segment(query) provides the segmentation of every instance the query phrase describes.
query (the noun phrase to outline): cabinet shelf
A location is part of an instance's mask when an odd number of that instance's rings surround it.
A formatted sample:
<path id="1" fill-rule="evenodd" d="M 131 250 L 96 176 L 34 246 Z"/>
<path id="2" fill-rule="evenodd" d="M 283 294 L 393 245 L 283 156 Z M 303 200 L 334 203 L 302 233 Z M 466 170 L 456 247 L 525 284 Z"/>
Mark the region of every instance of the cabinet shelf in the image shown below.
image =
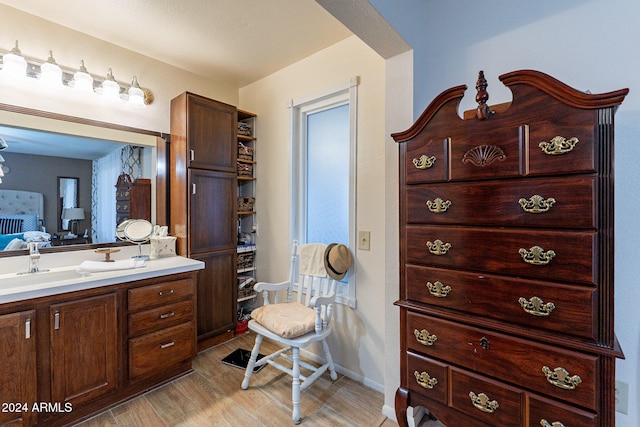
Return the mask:
<path id="1" fill-rule="evenodd" d="M 248 141 L 246 142 L 252 141 L 256 141 L 257 139 L 256 137 L 243 135 L 238 134 L 237 137 L 238 140 L 241 141 Z"/>
<path id="2" fill-rule="evenodd" d="M 238 210 L 237 215 L 253 215 L 257 213 L 254 211 L 239 211 Z"/>
<path id="3" fill-rule="evenodd" d="M 254 181 L 257 179 L 253 177 L 238 176 L 237 179 L 240 181 Z"/>

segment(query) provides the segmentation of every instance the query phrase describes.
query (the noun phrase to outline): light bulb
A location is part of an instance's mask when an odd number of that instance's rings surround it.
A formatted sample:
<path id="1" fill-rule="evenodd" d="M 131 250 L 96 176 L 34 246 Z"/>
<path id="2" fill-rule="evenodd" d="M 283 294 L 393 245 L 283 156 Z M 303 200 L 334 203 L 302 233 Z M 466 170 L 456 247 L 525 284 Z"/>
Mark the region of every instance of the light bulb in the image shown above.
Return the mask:
<path id="1" fill-rule="evenodd" d="M 16 45 L 11 51 L 3 56 L 3 62 L 2 75 L 7 78 L 16 81 L 24 80 L 26 78 L 27 62 L 22 55 L 20 50 L 18 47 L 18 42 L 16 39 Z"/>
<path id="2" fill-rule="evenodd" d="M 111 70 L 113 69 L 109 68 L 106 79 L 102 82 L 102 96 L 106 101 L 111 102 L 120 101 L 120 85 L 116 82 Z"/>
<path id="3" fill-rule="evenodd" d="M 50 51 L 49 57 L 47 61 L 41 65 L 40 81 L 46 88 L 53 89 L 57 89 L 63 87 L 62 78 L 62 71 L 56 62 L 52 55 L 52 51 Z"/>
<path id="4" fill-rule="evenodd" d="M 144 102 L 144 92 L 140 87 L 137 80 L 136 75 L 133 78 L 132 84 L 128 91 L 129 99 L 128 101 L 130 105 L 141 107 L 145 105 Z"/>
<path id="5" fill-rule="evenodd" d="M 73 86 L 74 92 L 78 93 L 89 94 L 93 94 L 93 78 L 88 72 L 86 68 L 83 60 L 81 60 L 81 64 L 78 70 L 74 75 L 73 80 Z"/>

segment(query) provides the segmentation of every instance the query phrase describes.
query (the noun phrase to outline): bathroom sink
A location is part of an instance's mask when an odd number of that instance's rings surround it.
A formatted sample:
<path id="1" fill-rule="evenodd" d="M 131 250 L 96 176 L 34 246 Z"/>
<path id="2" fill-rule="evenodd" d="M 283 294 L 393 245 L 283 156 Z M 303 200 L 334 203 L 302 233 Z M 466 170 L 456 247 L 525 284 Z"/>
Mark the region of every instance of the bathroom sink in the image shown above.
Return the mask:
<path id="1" fill-rule="evenodd" d="M 43 271 L 36 273 L 30 273 L 22 274 L 16 273 L 0 275 L 0 289 L 7 289 L 25 286 L 29 286 L 55 282 L 73 280 L 87 277 L 92 274 L 85 272 L 78 272 L 74 269 L 66 269 L 64 270 L 53 270 Z"/>

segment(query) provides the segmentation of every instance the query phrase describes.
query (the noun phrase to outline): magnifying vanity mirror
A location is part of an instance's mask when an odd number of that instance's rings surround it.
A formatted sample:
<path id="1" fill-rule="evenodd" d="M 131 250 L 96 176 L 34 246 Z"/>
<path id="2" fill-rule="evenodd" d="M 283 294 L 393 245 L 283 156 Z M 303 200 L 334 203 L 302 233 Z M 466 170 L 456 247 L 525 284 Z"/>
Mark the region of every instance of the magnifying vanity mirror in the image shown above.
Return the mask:
<path id="1" fill-rule="evenodd" d="M 2 152 L 3 164 L 10 172 L 3 175 L 0 184 L 0 243 L 9 234 L 27 234 L 43 240 L 50 239 L 50 244 L 43 246 L 42 251 L 74 250 L 131 244 L 117 239 L 114 231 L 121 218 L 116 219 L 116 183 L 119 175 L 125 173 L 146 183 L 150 181 L 150 223 L 157 223 L 156 205 L 166 206 L 163 200 L 157 200 L 156 194 L 163 198 L 164 176 L 158 177 L 158 150 L 163 156 L 166 144 L 161 133 L 0 104 L 0 135 L 8 145 Z M 4 226 L 15 216 L 29 217 L 29 227 L 23 219 L 22 229 L 10 229 Z M 25 249 L 13 247 L 0 248 L 0 257 L 22 255 Z M 159 220 L 164 221 L 165 213 L 161 212 Z M 23 203 L 34 198 L 41 201 Z M 30 221 L 31 216 L 37 218 L 36 222 Z"/>

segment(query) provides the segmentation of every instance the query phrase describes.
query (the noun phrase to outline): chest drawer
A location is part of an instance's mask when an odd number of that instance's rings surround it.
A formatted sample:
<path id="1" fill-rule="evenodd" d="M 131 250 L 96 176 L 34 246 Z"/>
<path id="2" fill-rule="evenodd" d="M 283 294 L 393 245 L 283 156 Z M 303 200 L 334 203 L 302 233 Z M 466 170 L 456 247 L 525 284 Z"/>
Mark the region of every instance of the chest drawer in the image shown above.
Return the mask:
<path id="1" fill-rule="evenodd" d="M 451 372 L 451 407 L 487 423 L 487 425 L 499 427 L 506 426 L 522 426 L 522 418 L 524 398 L 524 392 L 520 390 L 452 367 Z"/>
<path id="2" fill-rule="evenodd" d="M 134 313 L 129 315 L 128 323 L 129 327 L 129 335 L 138 335 L 147 332 L 160 329 L 186 321 L 193 319 L 193 303 L 191 299 L 187 299 L 182 301 L 147 310 Z"/>
<path id="3" fill-rule="evenodd" d="M 594 208 L 596 187 L 594 176 L 539 179 L 461 183 L 433 184 L 426 186 L 408 186 L 406 192 L 407 222 L 411 224 L 470 224 L 486 226 L 513 226 L 559 228 L 595 228 Z M 567 224 L 567 218 L 571 218 L 571 223 Z"/>
<path id="4" fill-rule="evenodd" d="M 541 279 L 595 284 L 594 251 L 596 240 L 595 232 L 545 231 L 487 228 L 435 226 L 408 226 L 406 230 L 405 249 L 407 262 L 440 267 L 447 267 Z"/>
<path id="5" fill-rule="evenodd" d="M 529 426 L 553 427 L 561 425 L 568 427 L 594 427 L 599 426 L 598 418 L 595 414 L 565 405 L 561 403 L 540 397 L 534 396 L 529 396 Z"/>
<path id="6" fill-rule="evenodd" d="M 596 387 L 600 367 L 598 357 L 521 339 L 498 333 L 427 316 L 416 313 L 408 312 L 407 317 L 406 340 L 408 349 L 435 358 L 448 361 L 452 364 L 483 373 L 507 382 L 517 382 L 518 386 L 593 410 L 597 406 Z"/>
<path id="7" fill-rule="evenodd" d="M 481 274 L 413 265 L 406 265 L 406 293 L 403 297 L 409 300 L 465 312 L 524 326 L 595 340 L 595 319 L 593 314 L 597 306 L 597 294 L 594 287 L 564 285 L 546 281 L 518 279 L 500 275 Z"/>
<path id="8" fill-rule="evenodd" d="M 178 363 L 191 358 L 195 356 L 195 333 L 194 322 L 188 322 L 154 332 L 129 340 L 129 379 L 136 379 L 154 374 L 173 367 Z"/>
<path id="9" fill-rule="evenodd" d="M 128 307 L 130 311 L 138 310 L 157 305 L 173 302 L 187 297 L 193 294 L 193 286 L 190 280 L 185 279 L 166 282 L 130 289 L 128 292 Z"/>
<path id="10" fill-rule="evenodd" d="M 407 365 L 408 369 L 407 375 L 409 379 L 408 384 L 409 389 L 426 397 L 444 404 L 448 403 L 448 392 L 449 388 L 448 377 L 448 367 L 444 364 L 421 356 L 408 351 L 407 355 L 408 361 Z"/>

